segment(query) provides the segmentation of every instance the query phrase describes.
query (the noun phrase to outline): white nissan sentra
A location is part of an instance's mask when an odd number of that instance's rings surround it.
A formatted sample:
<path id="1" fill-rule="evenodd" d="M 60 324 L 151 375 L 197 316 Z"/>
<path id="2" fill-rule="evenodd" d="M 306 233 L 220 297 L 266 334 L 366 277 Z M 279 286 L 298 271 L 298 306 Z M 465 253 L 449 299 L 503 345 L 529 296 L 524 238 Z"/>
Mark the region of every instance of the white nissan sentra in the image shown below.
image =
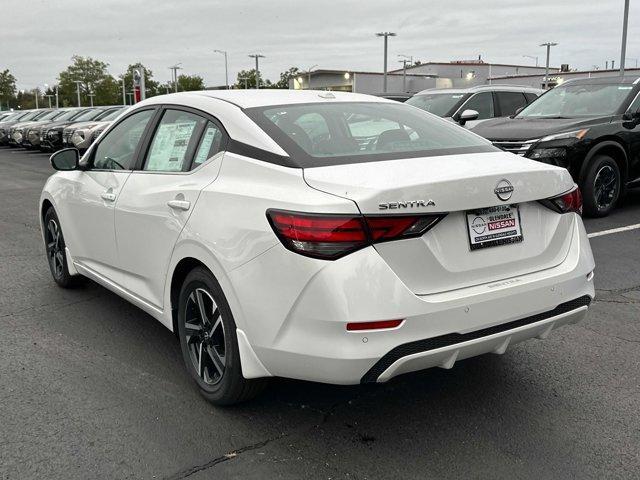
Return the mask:
<path id="1" fill-rule="evenodd" d="M 567 170 L 502 152 L 475 134 L 414 107 L 364 95 L 313 91 L 244 90 L 177 93 L 145 100 L 115 120 L 80 160 L 75 149 L 62 150 L 50 158 L 57 173 L 46 182 L 40 201 L 40 219 L 52 278 L 62 287 L 72 286 L 80 277 L 88 277 L 140 307 L 178 335 L 187 369 L 206 398 L 217 404 L 230 404 L 252 397 L 272 375 L 338 384 L 383 382 L 403 373 L 431 367 L 451 368 L 458 360 L 490 352 L 501 354 L 521 340 L 546 337 L 554 328 L 583 319 L 594 295 L 594 260 L 581 218 L 582 198 Z"/>

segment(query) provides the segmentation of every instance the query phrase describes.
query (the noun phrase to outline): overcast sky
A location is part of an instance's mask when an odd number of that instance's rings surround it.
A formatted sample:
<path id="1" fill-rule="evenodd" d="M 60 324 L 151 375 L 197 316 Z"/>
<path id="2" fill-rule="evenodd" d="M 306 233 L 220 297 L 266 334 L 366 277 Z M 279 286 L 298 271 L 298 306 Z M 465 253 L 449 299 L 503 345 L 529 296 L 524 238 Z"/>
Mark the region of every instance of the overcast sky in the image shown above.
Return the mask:
<path id="1" fill-rule="evenodd" d="M 0 69 L 9 68 L 17 78 L 19 89 L 55 83 L 57 74 L 69 64 L 72 54 L 90 56 L 108 63 L 110 74 L 119 75 L 129 63 L 141 62 L 153 71 L 155 80 L 165 81 L 170 78 L 169 65 L 182 61 L 184 73 L 201 75 L 207 85 L 224 85 L 224 60 L 213 49 L 228 50 L 230 79 L 235 79 L 238 70 L 252 68 L 254 62 L 247 55 L 256 52 L 267 56 L 260 61 L 263 77 L 276 80 L 280 72 L 293 65 L 305 69 L 315 64 L 328 69 L 382 71 L 382 39 L 375 37 L 374 32 L 387 30 L 399 34 L 389 42 L 389 69 L 399 67 L 397 54 L 411 55 L 422 61 L 446 61 L 482 57 L 486 62 L 535 64 L 523 55 L 539 56 L 540 65 L 544 64 L 544 48 L 537 46 L 544 41 L 559 42 L 552 50 L 551 65 L 567 63 L 573 68 L 586 69 L 599 64 L 603 69 L 606 60 L 619 62 L 622 19 L 624 0 L 402 0 L 321 1 L 287 0 L 254 1 L 244 0 L 215 1 L 211 0 L 34 0 L 18 5 L 14 0 L 0 0 L 0 9 L 5 17 L 0 26 Z M 629 22 L 627 64 L 632 67 L 640 56 L 640 0 L 632 0 Z M 18 6 L 21 12 L 9 21 L 8 15 Z"/>

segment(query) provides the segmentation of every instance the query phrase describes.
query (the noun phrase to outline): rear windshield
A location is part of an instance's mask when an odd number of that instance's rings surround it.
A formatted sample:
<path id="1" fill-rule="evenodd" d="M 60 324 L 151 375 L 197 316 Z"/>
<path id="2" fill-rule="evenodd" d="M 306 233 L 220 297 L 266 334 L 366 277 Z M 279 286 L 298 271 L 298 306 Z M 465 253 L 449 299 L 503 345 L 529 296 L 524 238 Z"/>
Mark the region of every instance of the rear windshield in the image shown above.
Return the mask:
<path id="1" fill-rule="evenodd" d="M 430 94 L 419 94 L 414 96 L 407 100 L 407 104 L 417 107 L 423 110 L 441 117 L 449 116 L 453 114 L 462 101 L 468 97 L 468 94 L 460 93 L 434 93 Z"/>
<path id="2" fill-rule="evenodd" d="M 244 111 L 287 152 L 294 162 L 304 168 L 309 167 L 404 158 L 495 151 L 489 142 L 448 121 L 440 119 L 417 109 L 399 103 L 355 102 L 301 104 L 252 108 Z"/>

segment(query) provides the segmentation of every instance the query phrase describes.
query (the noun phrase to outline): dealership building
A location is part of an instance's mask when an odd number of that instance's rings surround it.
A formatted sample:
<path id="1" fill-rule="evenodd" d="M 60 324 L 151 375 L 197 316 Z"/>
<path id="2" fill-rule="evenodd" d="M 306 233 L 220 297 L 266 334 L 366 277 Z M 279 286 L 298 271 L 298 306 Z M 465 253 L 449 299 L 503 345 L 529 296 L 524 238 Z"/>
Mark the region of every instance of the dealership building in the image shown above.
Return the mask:
<path id="1" fill-rule="evenodd" d="M 549 75 L 548 83 L 551 88 L 572 79 L 581 78 L 595 78 L 600 77 L 615 76 L 619 75 L 619 69 L 613 70 L 597 70 L 557 72 Z M 536 74 L 532 75 L 514 75 L 494 76 L 487 80 L 493 83 L 516 85 L 523 85 L 542 88 L 544 84 L 544 74 Z M 630 68 L 625 70 L 625 75 L 637 75 L 640 79 L 640 68 Z"/>
<path id="2" fill-rule="evenodd" d="M 406 71 L 402 69 L 390 71 L 387 76 L 387 93 L 415 93 L 428 88 L 463 88 L 487 84 L 489 80 L 495 77 L 505 78 L 519 76 L 544 76 L 546 67 L 519 65 L 487 63 L 480 59 L 472 61 L 429 62 L 407 67 Z M 371 94 L 379 94 L 383 92 L 384 75 L 380 72 L 369 72 L 345 70 L 334 70 L 320 69 L 302 73 L 290 80 L 289 89 L 308 89 L 342 91 Z M 560 68 L 549 68 L 550 74 L 555 75 L 560 72 Z"/>

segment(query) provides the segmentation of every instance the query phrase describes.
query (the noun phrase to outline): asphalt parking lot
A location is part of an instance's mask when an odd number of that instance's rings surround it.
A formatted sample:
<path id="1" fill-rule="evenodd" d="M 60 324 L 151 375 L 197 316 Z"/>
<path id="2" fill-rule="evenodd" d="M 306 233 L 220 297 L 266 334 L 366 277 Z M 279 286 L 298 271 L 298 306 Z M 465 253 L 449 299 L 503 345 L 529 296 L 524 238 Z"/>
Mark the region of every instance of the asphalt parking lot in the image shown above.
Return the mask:
<path id="1" fill-rule="evenodd" d="M 45 180 L 52 172 L 47 155 L 0 147 L 0 478 L 173 478 L 288 478 L 374 479 L 387 478 L 555 478 L 639 478 L 640 461 L 640 228 L 592 238 L 596 264 L 597 299 L 586 322 L 557 330 L 545 341 L 534 340 L 515 346 L 502 356 L 489 355 L 457 363 L 451 371 L 436 369 L 403 376 L 387 384 L 362 387 L 340 387 L 276 379 L 264 394 L 250 403 L 228 409 L 215 408 L 202 399 L 184 371 L 176 337 L 145 313 L 91 281 L 77 290 L 60 290 L 50 278 L 37 220 L 37 200 Z M 593 233 L 640 223 L 640 191 L 633 191 L 615 213 L 606 219 L 586 220 L 587 230 Z"/>

